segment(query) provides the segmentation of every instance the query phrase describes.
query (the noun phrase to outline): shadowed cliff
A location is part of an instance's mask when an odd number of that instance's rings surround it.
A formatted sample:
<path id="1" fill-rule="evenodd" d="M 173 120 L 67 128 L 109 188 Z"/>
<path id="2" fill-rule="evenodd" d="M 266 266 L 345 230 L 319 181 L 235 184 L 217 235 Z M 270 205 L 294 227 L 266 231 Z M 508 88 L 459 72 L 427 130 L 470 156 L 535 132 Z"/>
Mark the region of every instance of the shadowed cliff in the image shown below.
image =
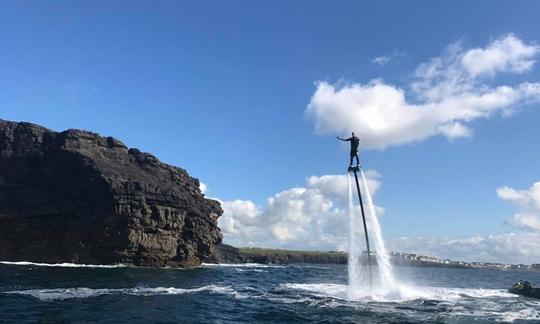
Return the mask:
<path id="1" fill-rule="evenodd" d="M 71 129 L 61 132 L 55 132 L 34 124 L 12 122 L 0 120 L 0 260 L 46 262 L 50 263 L 65 262 L 100 264 L 120 263 L 149 266 L 195 266 L 206 260 L 213 253 L 214 247 L 222 238 L 216 219 L 224 212 L 217 201 L 206 199 L 199 189 L 199 181 L 180 168 L 162 163 L 153 155 L 128 148 L 120 141 L 111 137 L 103 137 L 91 132 Z"/>

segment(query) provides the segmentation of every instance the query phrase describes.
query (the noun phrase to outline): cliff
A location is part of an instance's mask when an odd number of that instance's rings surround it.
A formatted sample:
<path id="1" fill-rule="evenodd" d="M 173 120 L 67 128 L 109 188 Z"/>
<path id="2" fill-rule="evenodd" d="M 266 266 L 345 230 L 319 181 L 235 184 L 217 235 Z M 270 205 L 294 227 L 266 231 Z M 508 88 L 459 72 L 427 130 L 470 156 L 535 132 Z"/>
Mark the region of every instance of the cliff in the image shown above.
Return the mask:
<path id="1" fill-rule="evenodd" d="M 129 148 L 117 139 L 106 137 L 87 131 L 70 129 L 62 132 L 55 132 L 34 124 L 12 122 L 0 120 L 0 260 L 45 262 L 50 263 L 67 262 L 97 264 L 119 263 L 146 266 L 195 266 L 208 259 L 222 237 L 216 221 L 223 212 L 219 203 L 205 198 L 199 188 L 199 181 L 180 168 L 162 163 L 153 155 Z"/>

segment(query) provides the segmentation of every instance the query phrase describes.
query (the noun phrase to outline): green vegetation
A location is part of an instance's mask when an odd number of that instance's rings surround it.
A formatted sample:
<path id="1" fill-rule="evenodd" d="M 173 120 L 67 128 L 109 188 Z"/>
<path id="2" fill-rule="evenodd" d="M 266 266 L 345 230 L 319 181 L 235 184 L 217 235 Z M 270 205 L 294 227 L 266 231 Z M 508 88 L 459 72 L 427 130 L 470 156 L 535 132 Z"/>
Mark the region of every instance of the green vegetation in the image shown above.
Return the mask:
<path id="1" fill-rule="evenodd" d="M 297 255 L 300 256 L 300 255 L 304 256 L 308 255 L 317 256 L 341 256 L 345 255 L 345 252 L 335 251 L 314 251 L 292 250 L 288 250 L 265 248 L 246 247 L 242 248 L 239 248 L 240 253 L 244 254 L 257 255 L 266 255 L 270 254 L 279 255 L 289 255 L 293 256 Z"/>

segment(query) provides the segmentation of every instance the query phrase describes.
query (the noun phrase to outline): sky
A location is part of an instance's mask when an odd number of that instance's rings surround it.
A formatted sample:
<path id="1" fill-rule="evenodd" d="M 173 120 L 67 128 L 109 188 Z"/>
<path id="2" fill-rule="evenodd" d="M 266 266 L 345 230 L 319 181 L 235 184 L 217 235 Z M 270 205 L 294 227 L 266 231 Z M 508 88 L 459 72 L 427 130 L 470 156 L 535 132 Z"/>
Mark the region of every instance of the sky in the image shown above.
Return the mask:
<path id="1" fill-rule="evenodd" d="M 540 62 L 540 3 L 533 1 L 331 1 L 157 1 L 0 1 L 0 119 L 34 122 L 58 131 L 78 127 L 118 138 L 129 146 L 150 152 L 165 162 L 182 167 L 202 181 L 206 196 L 221 200 L 225 212 L 220 221 L 225 243 L 236 245 L 325 250 L 346 249 L 347 221 L 346 215 L 348 146 L 334 138 L 356 131 L 361 139 L 361 159 L 377 208 L 384 235 L 390 249 L 455 259 L 540 264 Z"/>

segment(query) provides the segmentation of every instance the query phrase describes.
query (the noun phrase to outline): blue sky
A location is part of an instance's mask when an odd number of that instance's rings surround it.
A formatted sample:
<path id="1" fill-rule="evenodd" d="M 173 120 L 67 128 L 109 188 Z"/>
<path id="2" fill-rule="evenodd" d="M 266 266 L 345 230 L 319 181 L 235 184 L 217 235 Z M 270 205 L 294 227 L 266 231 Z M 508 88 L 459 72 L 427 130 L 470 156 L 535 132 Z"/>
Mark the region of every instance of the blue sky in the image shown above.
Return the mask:
<path id="1" fill-rule="evenodd" d="M 539 181 L 540 149 L 539 141 L 540 105 L 536 94 L 527 94 L 521 99 L 486 116 L 459 121 L 460 136 L 452 139 L 439 133 L 395 144 L 400 135 L 390 140 L 379 133 L 366 134 L 373 125 L 363 119 L 357 127 L 355 118 L 341 129 L 328 126 L 322 131 L 315 128 L 323 113 L 310 113 L 308 108 L 323 82 L 335 90 L 328 109 L 345 109 L 338 103 L 340 90 L 352 89 L 355 85 L 371 93 L 374 79 L 380 85 L 402 89 L 408 104 L 436 103 L 440 98 L 425 100 L 411 89 L 416 81 L 434 80 L 417 74 L 420 64 L 429 64 L 434 57 L 446 57 L 449 46 L 460 46 L 462 55 L 475 48 L 485 49 L 510 35 L 528 48 L 535 48 L 540 40 L 540 3 L 532 1 L 455 1 L 444 3 L 432 1 L 379 1 L 370 3 L 357 1 L 226 1 L 47 1 L 3 1 L 0 13 L 0 118 L 38 123 L 55 130 L 82 128 L 117 137 L 131 146 L 153 153 L 165 162 L 181 166 L 208 186 L 208 195 L 227 202 L 238 199 L 257 207 L 253 215 L 240 215 L 236 222 L 263 217 L 281 222 L 266 199 L 294 188 L 308 188 L 307 177 L 344 174 L 348 156 L 347 147 L 334 139 L 336 135 L 346 136 L 350 127 L 361 130 L 374 141 L 364 140 L 363 163 L 380 186 L 374 200 L 385 210 L 382 220 L 385 237 L 398 243 L 404 237 L 417 239 L 410 249 L 443 256 L 468 257 L 443 249 L 423 250 L 426 236 L 445 246 L 441 240 L 496 237 L 517 233 L 538 236 L 533 227 L 515 221 L 520 209 L 535 215 L 538 210 L 497 194 L 497 189 L 505 186 L 525 191 Z M 504 85 L 516 87 L 524 83 L 540 82 L 538 63 L 524 68 L 509 64 L 479 77 L 463 76 L 475 92 Z M 260 244 L 305 248 L 333 248 L 337 243 L 302 245 L 278 236 L 264 240 L 273 233 L 252 233 L 265 237 L 256 239 L 230 232 L 230 242 L 241 245 Z M 490 253 L 476 255 L 487 260 L 508 260 L 507 254 L 496 255 L 497 245 Z M 311 233 L 311 227 L 305 229 L 307 238 L 316 240 L 323 232 Z M 524 254 L 515 260 L 533 262 L 531 254 Z M 535 61 L 540 55 L 531 54 L 527 62 Z M 273 225 L 259 220 L 254 226 Z M 237 217 L 229 208 L 228 220 Z M 354 100 L 349 107 L 363 106 Z"/>

